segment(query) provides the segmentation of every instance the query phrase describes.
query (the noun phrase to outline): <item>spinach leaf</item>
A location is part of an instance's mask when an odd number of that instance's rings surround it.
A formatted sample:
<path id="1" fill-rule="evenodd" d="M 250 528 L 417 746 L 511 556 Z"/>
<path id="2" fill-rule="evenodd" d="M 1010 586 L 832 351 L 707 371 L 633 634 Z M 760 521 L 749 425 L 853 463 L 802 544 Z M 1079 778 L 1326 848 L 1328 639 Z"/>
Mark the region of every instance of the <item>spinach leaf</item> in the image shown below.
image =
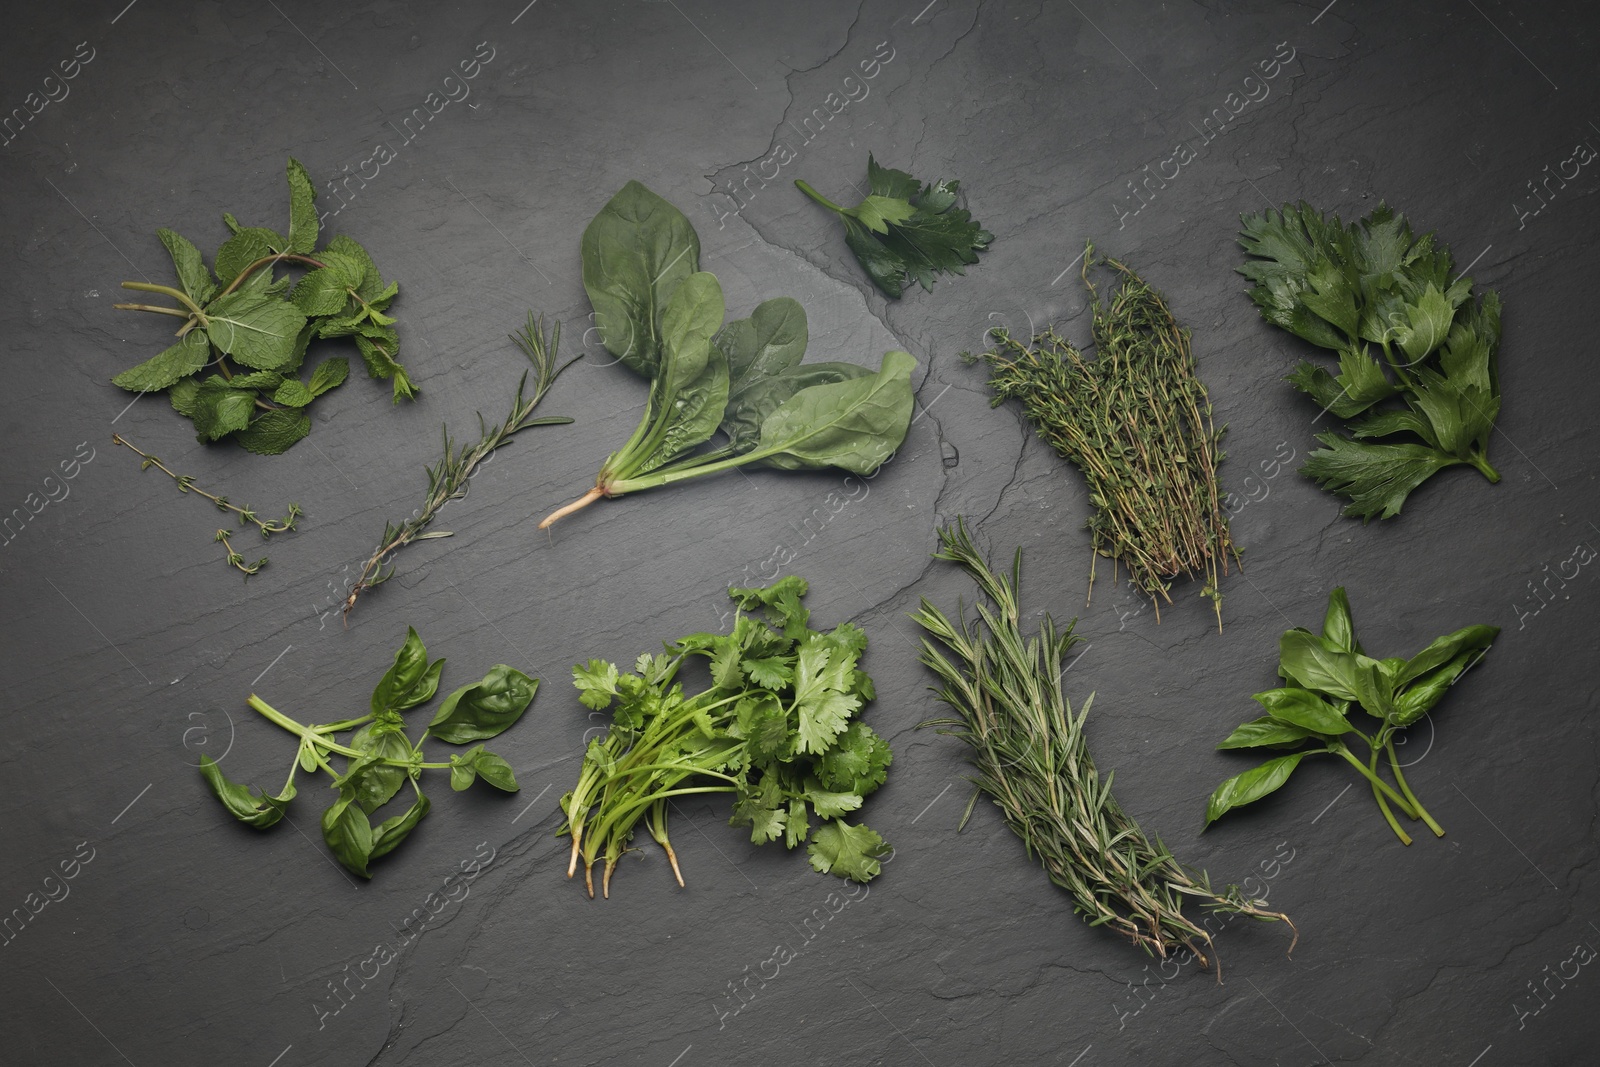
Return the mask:
<path id="1" fill-rule="evenodd" d="M 824 362 L 798 366 L 752 382 L 736 395 L 731 396 L 723 416 L 722 429 L 729 437 L 730 446 L 735 453 L 749 452 L 758 445 L 762 425 L 768 417 L 798 392 L 811 386 L 836 383 L 873 375 L 871 368 L 840 362 Z"/>
<path id="2" fill-rule="evenodd" d="M 678 209 L 637 181 L 629 181 L 599 212 L 584 231 L 581 243 L 584 287 L 594 308 L 603 346 L 636 373 L 654 377 L 662 350 L 661 317 L 677 286 L 699 270 L 699 240 L 693 227 Z"/>
<path id="3" fill-rule="evenodd" d="M 807 387 L 796 393 L 763 422 L 756 451 L 765 465 L 785 469 L 810 469 L 833 466 L 858 474 L 870 474 L 887 459 L 907 431 L 913 406 L 909 376 L 917 361 L 903 350 L 887 352 L 876 376 Z"/>

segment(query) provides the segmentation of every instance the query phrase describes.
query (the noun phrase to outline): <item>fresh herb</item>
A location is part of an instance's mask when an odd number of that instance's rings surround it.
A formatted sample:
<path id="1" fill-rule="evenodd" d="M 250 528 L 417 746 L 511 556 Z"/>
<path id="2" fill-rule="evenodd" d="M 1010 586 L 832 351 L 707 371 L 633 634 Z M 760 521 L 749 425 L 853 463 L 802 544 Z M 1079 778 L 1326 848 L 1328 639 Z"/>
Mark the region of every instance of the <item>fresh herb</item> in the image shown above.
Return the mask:
<path id="1" fill-rule="evenodd" d="M 1445 833 L 1409 788 L 1397 757 L 1394 737 L 1428 713 L 1465 671 L 1482 659 L 1501 630 L 1496 627 L 1475 624 L 1439 638 L 1410 659 L 1367 657 L 1355 637 L 1349 602 L 1341 586 L 1331 593 L 1320 637 L 1303 628 L 1290 629 L 1281 637 L 1279 674 L 1289 685 L 1253 695 L 1268 714 L 1237 727 L 1218 747 L 1222 749 L 1270 748 L 1287 753 L 1221 783 L 1208 799 L 1206 826 L 1228 811 L 1262 798 L 1282 786 L 1304 757 L 1324 753 L 1339 755 L 1367 779 L 1386 822 L 1405 845 L 1412 842 L 1393 815 L 1391 803 L 1409 818 L 1422 820 L 1438 837 Z M 1347 718 L 1355 705 L 1380 722 L 1377 731 L 1370 734 L 1356 728 Z M 1387 759 L 1399 793 L 1379 776 L 1381 759 Z M 1364 761 L 1349 749 L 1352 736 L 1364 742 L 1370 755 Z"/>
<path id="2" fill-rule="evenodd" d="M 788 470 L 836 467 L 857 474 L 871 474 L 899 447 L 909 426 L 913 404 L 910 376 L 917 362 L 906 352 L 886 352 L 878 371 L 843 363 L 800 364 L 807 340 L 804 311 L 789 299 L 767 301 L 749 318 L 724 325 L 725 299 L 715 275 L 698 271 L 699 243 L 692 226 L 676 208 L 634 180 L 612 198 L 585 230 L 582 246 L 584 280 L 606 348 L 631 369 L 653 381 L 643 417 L 626 443 L 607 458 L 588 493 L 543 519 L 541 529 L 595 501 L 756 464 Z M 722 446 L 702 448 L 720 429 L 728 439 Z"/>
<path id="3" fill-rule="evenodd" d="M 1209 910 L 1291 923 L 1283 913 L 1266 910 L 1264 900 L 1248 900 L 1237 886 L 1213 892 L 1206 874 L 1182 866 L 1158 839 L 1150 839 L 1111 794 L 1111 776 L 1100 778 L 1082 730 L 1093 696 L 1075 714 L 1062 690 L 1062 660 L 1078 639 L 1071 623 L 1061 630 L 1047 614 L 1032 639 L 1021 633 L 1019 598 L 1021 551 L 1016 554 L 1009 576 L 992 570 L 959 520 L 956 528 L 942 527 L 935 557 L 961 564 L 991 603 L 978 605 L 978 622 L 968 623 L 961 611 L 954 623 L 925 599 L 913 617 L 934 640 L 923 638 L 921 659 L 944 683 L 935 693 L 958 714 L 922 724 L 946 727 L 970 746 L 977 787 L 962 819 L 963 828 L 980 794 L 988 794 L 1054 883 L 1071 893 L 1075 910 L 1092 926 L 1107 926 L 1149 952 L 1164 957 L 1181 943 L 1206 967 L 1211 935 L 1182 911 L 1187 901 Z"/>
<path id="4" fill-rule="evenodd" d="M 987 249 L 994 236 L 972 220 L 969 210 L 954 207 L 960 183 L 954 180 L 923 184 L 906 172 L 878 166 L 869 154 L 868 175 L 870 194 L 853 208 L 842 207 L 826 198 L 801 179 L 794 184 L 813 200 L 839 215 L 845 225 L 846 243 L 876 285 L 887 297 L 898 298 L 913 279 L 926 291 L 931 291 L 936 273 L 964 274 L 963 265 L 978 263 L 978 253 Z"/>
<path id="5" fill-rule="evenodd" d="M 1346 227 L 1336 215 L 1325 217 L 1303 202 L 1298 206 L 1244 217 L 1240 243 L 1255 258 L 1237 269 L 1255 284 L 1249 292 L 1265 320 L 1339 356 L 1339 375 L 1304 360 L 1287 379 L 1333 415 L 1349 421 L 1350 437 L 1332 431 L 1316 435 L 1325 447 L 1312 452 L 1301 470 L 1325 488 L 1350 499 L 1345 515 L 1387 518 L 1399 513 L 1409 493 L 1439 470 L 1459 463 L 1474 466 L 1493 484 L 1501 478 L 1485 456 L 1500 404 L 1497 367 L 1501 306 L 1494 290 L 1472 299 L 1470 277 L 1453 278 L 1452 254 L 1429 233 L 1415 238 L 1405 219 L 1382 203 L 1368 216 Z M 1415 438 L 1374 444 L 1397 433 Z M 1372 355 L 1372 344 L 1382 350 L 1382 363 Z"/>
<path id="6" fill-rule="evenodd" d="M 807 582 L 791 575 L 766 588 L 730 588 L 737 609 L 731 634 L 694 633 L 666 647 L 665 654 L 641 655 L 630 673 L 597 658 L 573 670 L 582 703 L 598 712 L 614 705 L 606 737 L 589 743 L 576 787 L 560 801 L 573 842 L 567 877 L 573 877 L 581 857 L 590 898 L 594 895 L 592 867 L 603 856 L 602 893 L 608 897 L 611 876 L 641 820 L 666 853 L 680 887 L 685 884 L 667 833 L 668 808 L 677 796 L 734 793 L 733 826 L 749 826 L 756 845 L 781 839 L 790 850 L 806 841 L 812 868 L 863 883 L 875 876 L 889 847 L 871 828 L 844 821 L 885 779 L 892 757 L 888 744 L 855 716 L 875 695 L 871 679 L 857 666 L 868 637 L 848 621 L 824 633 L 809 628 L 809 612 L 801 603 Z M 711 686 L 687 697 L 679 670 L 696 655 L 707 660 Z M 813 833 L 811 814 L 821 822 Z"/>
<path id="7" fill-rule="evenodd" d="M 520 431 L 531 427 L 572 423 L 572 418 L 555 416 L 532 418 L 532 412 L 558 377 L 577 357 L 558 367 L 555 360 L 560 341 L 560 322 L 547 333 L 542 316 L 536 321 L 531 312 L 522 333 L 510 335 L 530 360 L 535 381 L 532 395 L 526 395 L 528 372 L 523 372 L 509 416 L 503 423 L 488 429 L 479 414 L 480 438 L 473 446 L 458 449 L 445 428 L 442 459 L 435 465 L 425 468 L 429 488 L 423 505 L 411 518 L 400 523 L 388 522 L 379 545 L 363 566 L 361 574 L 343 603 L 343 614 L 347 617 L 362 592 L 388 580 L 394 574 L 393 555 L 413 541 L 453 536 L 450 531 L 425 531 L 447 503 L 466 497 L 475 468 Z"/>
<path id="8" fill-rule="evenodd" d="M 457 746 L 493 738 L 514 724 L 534 700 L 539 681 L 505 665 L 495 665 L 480 682 L 460 688 L 445 699 L 416 744 L 407 739 L 403 713 L 427 703 L 436 695 L 444 660 L 428 661 L 426 649 L 414 629 L 408 629 L 408 636 L 374 689 L 367 714 L 322 725 L 302 725 L 251 694 L 248 704 L 267 719 L 299 737 L 298 750 L 283 789 L 271 796 L 227 779 L 212 759 L 202 755 L 199 768 L 204 779 L 232 815 L 258 830 L 278 824 L 297 792 L 294 782 L 298 771 L 326 771 L 339 795 L 320 819 L 325 842 L 343 865 L 362 878 L 370 877 L 369 863 L 396 848 L 429 811 L 431 803 L 419 788 L 423 770 L 448 770 L 452 790 L 466 790 L 477 778 L 504 792 L 519 790 L 508 761 L 478 745 L 440 762 L 426 762 L 420 745 L 430 736 Z M 391 801 L 409 781 L 415 799 L 404 810 L 375 824 L 369 817 Z M 346 758 L 342 772 L 329 761 L 335 755 Z M 335 735 L 353 730 L 342 744 Z"/>
<path id="9" fill-rule="evenodd" d="M 172 347 L 111 379 L 118 387 L 138 393 L 167 391 L 173 408 L 193 421 L 200 441 L 228 438 L 258 454 L 281 454 L 310 432 L 307 408 L 315 398 L 345 382 L 349 364 L 343 356 L 326 359 L 303 382 L 298 375 L 311 339 L 351 336 L 372 378 L 392 378 L 394 402 L 415 397 L 418 391 L 396 359 L 400 345 L 393 318 L 386 313 L 399 287 L 385 284 L 367 252 L 355 241 L 341 234 L 316 251 L 319 222 L 314 204 L 316 193 L 304 166 L 291 157 L 287 165 L 291 209 L 287 236 L 262 227 L 242 227 L 230 213 L 222 216 L 233 236 L 220 247 L 209 271 L 195 245 L 169 228 L 156 231 L 173 260 L 180 288 L 143 282 L 122 282 L 122 288 L 167 295 L 180 307 L 125 303 L 114 307 L 183 318 Z M 290 290 L 290 279 L 273 277 L 279 263 L 312 267 Z M 217 372 L 200 379 L 199 374 L 210 366 Z"/>
<path id="10" fill-rule="evenodd" d="M 1162 296 L 1122 262 L 1104 260 L 1121 278 L 1121 286 L 1103 303 L 1088 274 L 1095 261 L 1091 244 L 1083 256 L 1082 276 L 1092 298 L 1093 361 L 1050 328 L 1028 342 L 1013 339 L 1003 328 L 990 331 L 996 347 L 980 357 L 990 366 L 994 406 L 1015 397 L 1041 438 L 1084 473 L 1093 512 L 1087 523 L 1095 552 L 1127 566 L 1131 581 L 1159 608 L 1175 576 L 1205 576 L 1202 595 L 1212 600 L 1221 630 L 1220 574 L 1227 574 L 1229 553 L 1237 557 L 1218 490 L 1217 467 L 1223 457 L 1206 390 L 1197 373 L 1188 330 L 1177 323 Z"/>
<path id="11" fill-rule="evenodd" d="M 251 507 L 234 505 L 227 498 L 215 495 L 196 486 L 192 476 L 175 474 L 156 457 L 145 453 L 118 434 L 114 434 L 112 439 L 114 444 L 126 447 L 142 457 L 141 471 L 154 467 L 172 478 L 181 493 L 194 493 L 211 501 L 220 511 L 236 513 L 240 526 L 255 525 L 264 539 L 275 533 L 280 533 L 295 529 L 297 520 L 303 513 L 298 504 L 289 503 L 287 515 L 282 519 L 261 519 Z M 265 556 L 253 564 L 248 564 L 232 545 L 226 530 L 217 530 L 214 540 L 223 544 L 227 553 L 227 564 L 238 569 L 247 577 L 256 573 L 269 562 Z"/>

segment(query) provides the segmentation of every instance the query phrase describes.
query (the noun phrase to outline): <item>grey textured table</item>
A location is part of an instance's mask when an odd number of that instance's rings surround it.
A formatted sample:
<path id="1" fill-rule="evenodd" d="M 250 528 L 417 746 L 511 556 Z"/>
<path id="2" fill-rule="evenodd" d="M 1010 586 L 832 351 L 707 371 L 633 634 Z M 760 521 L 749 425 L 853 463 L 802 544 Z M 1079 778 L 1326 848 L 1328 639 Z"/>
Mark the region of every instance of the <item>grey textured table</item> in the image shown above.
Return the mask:
<path id="1" fill-rule="evenodd" d="M 4 1064 L 966 1064 L 1593 1064 L 1600 977 L 1583 967 L 1597 944 L 1594 571 L 1549 580 L 1582 542 L 1600 546 L 1593 417 L 1594 170 L 1547 181 L 1594 127 L 1596 17 L 1580 4 L 1115 4 L 568 2 L 314 4 L 73 0 L 9 12 L 1 58 L 6 380 L 0 510 L 25 509 L 0 550 L 8 708 L 0 914 L 25 909 L 0 946 Z M 678 890 L 656 851 L 625 862 L 605 902 L 565 880 L 556 799 L 572 782 L 587 718 L 566 683 L 569 665 L 595 655 L 620 661 L 723 619 L 725 586 L 783 572 L 809 578 L 815 618 L 864 625 L 880 697 L 866 717 L 894 742 L 894 769 L 864 814 L 897 848 L 882 877 L 844 903 L 798 853 L 750 846 L 719 803 L 683 804 L 675 836 L 689 886 Z M 640 179 L 691 215 L 735 315 L 784 293 L 808 307 L 813 357 L 866 362 L 897 346 L 917 355 L 919 412 L 903 450 L 862 494 L 831 473 L 734 475 L 591 507 L 543 536 L 533 520 L 579 492 L 636 419 L 645 389 L 595 345 L 577 266 L 582 226 L 627 178 Z M 968 789 L 960 746 L 914 724 L 936 713 L 906 613 L 922 594 L 949 610 L 971 583 L 930 556 L 937 523 L 968 515 L 997 555 L 1023 546 L 1028 609 L 1080 617 L 1086 648 L 1067 675 L 1075 700 L 1097 692 L 1090 739 L 1124 806 L 1219 883 L 1255 877 L 1304 932 L 1292 961 L 1282 928 L 1236 922 L 1220 936 L 1225 985 L 1083 926 L 987 804 L 956 834 Z M 1313 448 L 1317 410 L 1281 381 L 1302 347 L 1260 321 L 1234 273 L 1238 214 L 1301 198 L 1353 218 L 1385 199 L 1440 236 L 1506 304 L 1498 487 L 1462 467 L 1433 479 L 1395 520 L 1363 526 L 1291 469 L 1263 481 L 1262 464 Z M 957 357 L 993 325 L 1088 331 L 1074 260 L 1087 237 L 1142 269 L 1187 322 L 1226 437 L 1225 487 L 1253 497 L 1233 521 L 1249 570 L 1225 581 L 1226 632 L 1188 595 L 1156 621 L 1124 585 L 1099 584 L 1087 609 L 1083 485 Z M 121 280 L 170 277 L 154 228 L 171 225 L 213 251 L 227 209 L 249 224 L 282 225 L 286 155 L 309 167 L 334 230 L 362 240 L 403 291 L 395 306 L 422 401 L 398 407 L 361 374 L 317 405 L 312 436 L 279 459 L 201 445 L 161 398 L 130 401 L 107 378 L 157 350 L 164 320 L 111 310 Z M 446 795 L 414 838 L 358 885 L 318 839 L 315 788 L 266 836 L 231 822 L 192 768 L 208 752 L 235 778 L 274 783 L 292 749 L 242 702 L 250 691 L 324 721 L 358 710 L 408 624 L 418 628 L 456 686 L 502 660 L 546 679 L 532 713 L 498 743 L 524 783 L 520 796 Z M 1347 585 L 1367 646 L 1401 653 L 1473 621 L 1504 626 L 1500 643 L 1407 749 L 1411 781 L 1450 833 L 1402 848 L 1340 767 L 1308 764 L 1280 796 L 1198 834 L 1206 793 L 1241 763 L 1211 748 L 1272 681 L 1277 634 L 1316 621 L 1332 585 Z M 847 197 L 870 152 L 921 177 L 957 176 L 996 242 L 977 268 L 891 304 L 868 287 L 833 222 L 789 181 Z M 522 361 L 505 338 L 531 308 L 563 320 L 574 365 L 543 406 L 575 424 L 530 432 L 494 460 L 441 522 L 455 538 L 419 544 L 341 628 L 342 584 L 384 527 L 417 505 L 442 422 L 463 433 L 506 407 Z M 109 442 L 114 431 L 263 513 L 303 504 L 302 531 L 270 542 L 271 565 L 244 583 L 209 542 L 217 516 Z M 775 944 L 796 954 L 773 978 Z"/>

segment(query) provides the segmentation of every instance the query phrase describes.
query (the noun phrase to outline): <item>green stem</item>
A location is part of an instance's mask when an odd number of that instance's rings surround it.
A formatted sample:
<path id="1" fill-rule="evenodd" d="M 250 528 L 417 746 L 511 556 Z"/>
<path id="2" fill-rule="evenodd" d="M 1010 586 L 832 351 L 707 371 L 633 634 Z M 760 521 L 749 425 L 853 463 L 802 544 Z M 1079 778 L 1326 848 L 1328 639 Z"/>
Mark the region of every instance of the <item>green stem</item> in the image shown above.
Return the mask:
<path id="1" fill-rule="evenodd" d="M 286 730 L 310 741 L 317 746 L 345 756 L 358 758 L 366 754 L 335 742 L 313 729 L 302 724 L 280 713 L 255 694 L 250 694 L 247 704 L 268 719 Z"/>
<path id="2" fill-rule="evenodd" d="M 1343 757 L 1388 798 L 1407 816 L 1414 819 L 1418 817 L 1407 801 L 1350 752 L 1346 746 L 1336 743 L 1327 749 Z"/>
<path id="3" fill-rule="evenodd" d="M 201 308 L 191 300 L 187 294 L 175 288 L 152 283 L 123 281 L 120 287 L 131 290 L 157 293 L 170 296 L 186 306 L 204 324 L 206 320 L 205 316 Z"/>
<path id="4" fill-rule="evenodd" d="M 1386 821 L 1404 845 L 1409 846 L 1413 839 L 1399 825 L 1382 793 L 1373 784 L 1372 791 L 1376 802 Z M 1371 748 L 1370 758 L 1368 766 L 1374 777 L 1377 772 L 1377 762 L 1380 749 L 1368 743 Z"/>
<path id="5" fill-rule="evenodd" d="M 1401 790 L 1421 819 L 1439 838 L 1445 836 L 1445 832 L 1415 796 L 1408 784 L 1399 764 L 1391 736 L 1385 738 L 1384 747 L 1397 782 Z"/>
<path id="6" fill-rule="evenodd" d="M 795 184 L 801 191 L 818 203 L 839 214 L 845 214 L 846 209 L 828 199 L 819 193 L 804 180 L 796 179 Z"/>
<path id="7" fill-rule="evenodd" d="M 1491 484 L 1498 483 L 1501 479 L 1499 472 L 1492 466 L 1488 462 L 1485 454 L 1478 450 L 1472 450 L 1466 460 L 1466 461 L 1482 473 Z"/>
<path id="8" fill-rule="evenodd" d="M 175 308 L 133 303 L 117 303 L 113 305 L 114 309 L 143 311 L 180 317 L 188 320 L 193 317 L 190 312 Z"/>

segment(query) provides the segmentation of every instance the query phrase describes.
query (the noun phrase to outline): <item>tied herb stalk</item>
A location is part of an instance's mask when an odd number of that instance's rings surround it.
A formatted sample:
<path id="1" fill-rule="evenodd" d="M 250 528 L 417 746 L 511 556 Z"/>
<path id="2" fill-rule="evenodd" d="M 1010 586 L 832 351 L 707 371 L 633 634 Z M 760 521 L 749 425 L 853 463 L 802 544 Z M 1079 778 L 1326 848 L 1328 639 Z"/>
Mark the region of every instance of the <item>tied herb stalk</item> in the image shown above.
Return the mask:
<path id="1" fill-rule="evenodd" d="M 1095 260 L 1092 243 L 1086 249 L 1081 275 L 1093 299 L 1092 337 L 1099 356 L 1091 361 L 1051 328 L 1024 344 L 999 328 L 990 332 L 997 347 L 979 357 L 989 365 L 995 405 L 1016 398 L 1040 437 L 1083 472 L 1094 512 L 1088 522 L 1095 553 L 1111 558 L 1127 567 L 1132 583 L 1153 600 L 1159 622 L 1161 599 L 1171 604 L 1170 581 L 1180 575 L 1205 577 L 1202 595 L 1212 599 L 1221 631 L 1220 575 L 1228 573 L 1228 555 L 1238 556 L 1221 503 L 1216 470 L 1223 456 L 1206 389 L 1198 376 L 1187 330 L 1176 321 L 1162 296 L 1121 261 L 1102 260 L 1120 276 L 1121 286 L 1103 303 L 1088 274 Z"/>
<path id="2" fill-rule="evenodd" d="M 234 505 L 225 497 L 217 496 L 195 485 L 193 476 L 177 474 L 166 466 L 158 457 L 145 453 L 118 434 L 113 434 L 113 444 L 128 448 L 141 457 L 141 472 L 154 467 L 171 478 L 182 493 L 194 493 L 211 501 L 219 510 L 237 515 L 240 527 L 253 524 L 265 539 L 276 533 L 280 533 L 295 529 L 297 520 L 303 513 L 298 504 L 290 502 L 286 516 L 282 519 L 261 519 L 249 505 L 242 506 Z M 223 544 L 227 553 L 227 562 L 248 577 L 256 573 L 270 561 L 265 556 L 253 564 L 246 562 L 245 557 L 234 549 L 226 530 L 219 529 L 213 540 Z"/>
<path id="3" fill-rule="evenodd" d="M 945 727 L 970 746 L 977 788 L 962 820 L 963 828 L 980 794 L 988 794 L 1053 882 L 1071 893 L 1075 910 L 1092 926 L 1107 926 L 1148 952 L 1163 958 L 1181 944 L 1205 966 L 1212 937 L 1182 910 L 1189 900 L 1206 909 L 1294 925 L 1283 913 L 1266 909 L 1264 900 L 1248 900 L 1237 886 L 1214 892 L 1205 873 L 1182 866 L 1158 838 L 1152 840 L 1111 796 L 1111 774 L 1101 780 L 1082 730 L 1093 696 L 1075 714 L 1060 685 L 1066 652 L 1081 639 L 1046 616 L 1036 637 L 1024 637 L 1019 625 L 1020 549 L 1008 576 L 992 570 L 959 521 L 955 528 L 941 528 L 937 558 L 958 563 L 973 576 L 990 603 L 978 605 L 978 623 L 952 621 L 924 598 L 913 618 L 932 638 L 923 637 L 921 661 L 937 674 L 943 685 L 934 691 L 957 715 L 921 724 Z"/>
<path id="4" fill-rule="evenodd" d="M 562 372 L 581 356 L 557 367 L 556 356 L 560 342 L 560 324 L 558 320 L 548 332 L 542 316 L 536 320 L 531 311 L 522 332 L 510 335 L 532 364 L 534 386 L 531 394 L 527 393 L 528 371 L 523 372 L 508 418 L 502 423 L 489 429 L 479 414 L 480 438 L 473 446 L 458 449 L 445 428 L 443 435 L 443 456 L 436 465 L 424 468 L 428 479 L 428 493 L 422 506 L 412 518 L 400 523 L 389 522 L 380 541 L 345 600 L 342 611 L 346 619 L 361 593 L 385 582 L 394 575 L 393 555 L 414 541 L 453 536 L 451 531 L 428 531 L 428 527 L 448 503 L 465 497 L 478 466 L 519 432 L 530 427 L 569 424 L 574 420 L 562 416 L 532 417 L 534 410 Z"/>

